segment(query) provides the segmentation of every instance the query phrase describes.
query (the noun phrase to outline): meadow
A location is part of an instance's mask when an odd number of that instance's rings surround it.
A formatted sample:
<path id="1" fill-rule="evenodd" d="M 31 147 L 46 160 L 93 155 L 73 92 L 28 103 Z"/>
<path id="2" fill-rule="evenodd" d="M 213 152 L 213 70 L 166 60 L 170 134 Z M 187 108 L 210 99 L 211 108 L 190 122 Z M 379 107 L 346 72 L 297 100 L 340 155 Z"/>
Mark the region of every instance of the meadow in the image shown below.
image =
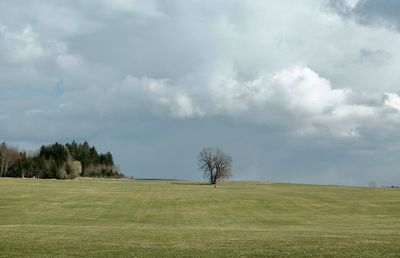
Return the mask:
<path id="1" fill-rule="evenodd" d="M 226 182 L 216 188 L 202 183 L 183 181 L 79 179 L 73 180 L 48 180 L 0 178 L 0 257 L 400 257 L 400 189 L 304 185 L 258 182 Z"/>

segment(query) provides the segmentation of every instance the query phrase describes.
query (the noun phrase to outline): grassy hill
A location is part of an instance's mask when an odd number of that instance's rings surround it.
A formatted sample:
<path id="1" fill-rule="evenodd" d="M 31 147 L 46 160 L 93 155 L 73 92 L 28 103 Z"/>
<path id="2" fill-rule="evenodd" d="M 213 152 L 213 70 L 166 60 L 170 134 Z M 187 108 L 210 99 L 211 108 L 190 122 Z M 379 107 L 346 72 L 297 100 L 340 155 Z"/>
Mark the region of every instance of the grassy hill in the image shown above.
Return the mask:
<path id="1" fill-rule="evenodd" d="M 231 257 L 244 256 L 259 257 L 266 256 L 321 257 L 400 257 L 400 191 L 396 189 L 381 189 L 246 182 L 235 182 L 220 184 L 217 189 L 208 185 L 179 181 L 140 181 L 118 180 L 56 180 L 4 179 L 0 180 L 0 257 L 48 257 L 63 256 L 108 257 L 112 256 L 129 257 L 215 257 L 220 256 Z"/>

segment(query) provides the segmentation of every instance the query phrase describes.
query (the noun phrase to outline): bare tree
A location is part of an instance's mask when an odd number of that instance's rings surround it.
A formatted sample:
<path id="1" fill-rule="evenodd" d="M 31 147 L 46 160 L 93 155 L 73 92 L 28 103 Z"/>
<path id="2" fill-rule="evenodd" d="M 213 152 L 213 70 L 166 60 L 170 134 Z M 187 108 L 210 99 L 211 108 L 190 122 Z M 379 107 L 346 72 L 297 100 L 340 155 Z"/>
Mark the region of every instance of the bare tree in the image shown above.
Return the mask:
<path id="1" fill-rule="evenodd" d="M 17 148 L 7 146 L 4 142 L 0 145 L 0 177 L 6 176 L 8 172 L 9 166 L 10 168 L 19 157 L 19 153 Z"/>
<path id="2" fill-rule="evenodd" d="M 232 158 L 228 155 L 218 148 L 215 149 L 211 148 L 205 148 L 199 153 L 198 158 L 198 163 L 199 169 L 203 171 L 205 177 L 208 178 L 210 184 L 214 184 L 216 187 L 216 183 L 219 181 L 230 178 L 232 175 L 231 171 L 232 169 Z"/>

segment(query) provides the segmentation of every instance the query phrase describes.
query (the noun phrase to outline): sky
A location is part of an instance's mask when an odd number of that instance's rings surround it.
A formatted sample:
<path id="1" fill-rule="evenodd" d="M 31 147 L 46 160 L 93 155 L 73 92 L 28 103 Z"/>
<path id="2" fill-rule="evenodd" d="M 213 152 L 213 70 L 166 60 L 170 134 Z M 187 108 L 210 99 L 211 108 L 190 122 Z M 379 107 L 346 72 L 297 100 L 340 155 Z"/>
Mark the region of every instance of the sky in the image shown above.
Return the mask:
<path id="1" fill-rule="evenodd" d="M 87 0 L 79 1 L 57 0 L 0 0 L 0 139 L 21 149 L 35 150 L 43 144 L 87 141 L 102 152 L 110 151 L 123 173 L 139 178 L 170 178 L 202 180 L 202 174 L 197 167 L 197 156 L 203 147 L 219 147 L 233 158 L 233 180 L 266 180 L 278 182 L 355 185 L 400 185 L 400 175 L 400 0 L 270 0 L 209 0 Z"/>

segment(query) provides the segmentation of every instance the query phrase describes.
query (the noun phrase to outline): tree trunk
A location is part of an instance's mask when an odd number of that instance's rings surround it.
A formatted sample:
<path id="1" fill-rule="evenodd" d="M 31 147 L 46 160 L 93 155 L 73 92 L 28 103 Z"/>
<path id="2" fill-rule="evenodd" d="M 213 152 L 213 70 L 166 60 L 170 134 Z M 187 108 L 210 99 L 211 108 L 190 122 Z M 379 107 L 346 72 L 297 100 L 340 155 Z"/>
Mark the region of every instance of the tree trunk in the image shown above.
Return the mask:
<path id="1" fill-rule="evenodd" d="M 0 173 L 0 177 L 3 177 L 3 172 L 4 164 L 4 160 L 5 159 L 1 158 L 1 162 Z"/>
<path id="2" fill-rule="evenodd" d="M 8 167 L 9 159 L 7 159 L 6 162 L 5 166 L 4 171 L 6 173 L 5 176 L 8 172 Z"/>

